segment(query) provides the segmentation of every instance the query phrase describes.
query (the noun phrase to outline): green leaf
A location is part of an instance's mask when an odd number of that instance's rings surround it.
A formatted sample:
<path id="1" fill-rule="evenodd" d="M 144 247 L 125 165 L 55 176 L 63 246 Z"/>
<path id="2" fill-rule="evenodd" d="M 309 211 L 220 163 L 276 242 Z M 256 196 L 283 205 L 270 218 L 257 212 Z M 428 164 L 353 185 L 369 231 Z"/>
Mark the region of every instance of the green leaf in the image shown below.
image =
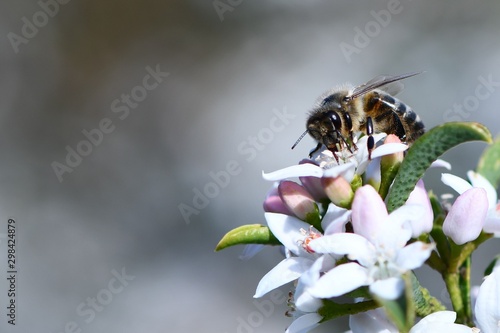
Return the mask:
<path id="1" fill-rule="evenodd" d="M 500 135 L 492 145 L 486 148 L 481 157 L 478 164 L 477 168 L 477 172 L 484 176 L 496 189 L 500 182 Z"/>
<path id="2" fill-rule="evenodd" d="M 439 219 L 443 218 L 444 221 L 445 214 L 444 210 L 437 196 L 431 191 L 429 191 L 428 194 L 432 209 L 434 217 L 434 223 L 438 222 L 436 221 Z M 438 221 L 440 224 L 438 225 L 441 225 L 443 221 Z"/>
<path id="3" fill-rule="evenodd" d="M 498 260 L 500 260 L 500 255 L 498 255 L 494 257 L 494 258 L 487 267 L 484 272 L 484 276 L 486 276 L 490 275 L 493 271 L 494 267 L 497 265 Z"/>
<path id="4" fill-rule="evenodd" d="M 351 315 L 375 309 L 380 307 L 375 301 L 371 300 L 354 303 L 344 303 L 340 304 L 333 301 L 324 299 L 323 301 L 323 305 L 318 311 L 318 313 L 322 318 L 321 322 L 323 322 L 344 316 Z"/>
<path id="5" fill-rule="evenodd" d="M 420 317 L 424 317 L 434 312 L 441 311 L 445 310 L 446 308 L 439 300 L 434 297 L 430 295 L 429 291 L 425 288 L 421 286 L 416 276 L 412 273 L 410 276 L 411 278 L 413 294 L 413 299 L 415 306 L 416 314 Z"/>
<path id="6" fill-rule="evenodd" d="M 226 233 L 216 246 L 215 251 L 219 251 L 225 248 L 236 245 L 241 244 L 253 244 L 276 245 L 282 245 L 279 241 L 272 233 L 267 226 L 262 225 L 258 224 L 254 224 L 250 225 L 244 225 L 236 228 Z"/>
<path id="7" fill-rule="evenodd" d="M 449 122 L 432 129 L 415 141 L 408 151 L 401 165 L 389 194 L 387 207 L 389 212 L 393 211 L 404 204 L 418 181 L 433 162 L 445 152 L 453 147 L 465 142 L 478 140 L 490 143 L 493 141 L 490 133 L 484 125 L 472 122 Z"/>

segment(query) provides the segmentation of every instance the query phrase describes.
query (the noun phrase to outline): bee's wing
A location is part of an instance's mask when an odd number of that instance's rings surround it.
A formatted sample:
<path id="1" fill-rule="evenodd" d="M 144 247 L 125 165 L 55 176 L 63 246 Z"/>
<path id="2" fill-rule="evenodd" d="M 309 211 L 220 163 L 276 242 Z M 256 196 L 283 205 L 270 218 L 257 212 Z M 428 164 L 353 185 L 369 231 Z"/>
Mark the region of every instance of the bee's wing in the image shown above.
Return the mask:
<path id="1" fill-rule="evenodd" d="M 387 76 L 381 76 L 383 75 L 379 76 L 378 76 L 366 83 L 367 86 L 375 86 L 379 85 L 378 88 L 379 89 L 386 92 L 391 95 L 394 96 L 399 93 L 404 89 L 404 84 L 400 81 L 396 81 L 388 83 L 386 81 L 391 77 Z M 371 88 L 371 90 L 372 90 L 377 88 Z"/>
<path id="2" fill-rule="evenodd" d="M 378 76 L 374 78 L 366 83 L 355 88 L 350 95 L 349 98 L 355 98 L 371 91 L 375 89 L 380 89 L 385 91 L 391 95 L 395 95 L 401 91 L 402 91 L 404 87 L 403 83 L 398 81 L 417 75 L 423 72 L 415 72 L 413 73 L 409 73 L 396 76 Z"/>

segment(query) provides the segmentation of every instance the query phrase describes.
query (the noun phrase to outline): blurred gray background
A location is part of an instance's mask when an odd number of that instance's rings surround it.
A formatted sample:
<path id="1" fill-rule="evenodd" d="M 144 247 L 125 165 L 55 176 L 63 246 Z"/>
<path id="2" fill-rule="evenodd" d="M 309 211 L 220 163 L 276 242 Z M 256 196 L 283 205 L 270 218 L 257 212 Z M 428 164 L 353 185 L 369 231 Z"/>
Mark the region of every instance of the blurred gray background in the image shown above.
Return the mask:
<path id="1" fill-rule="evenodd" d="M 381 74 L 398 74 L 422 70 L 427 72 L 405 81 L 406 88 L 398 97 L 414 108 L 429 128 L 450 120 L 478 121 L 487 125 L 495 136 L 500 130 L 498 107 L 500 103 L 500 46 L 498 42 L 500 5 L 498 1 L 329 1 L 110 1 L 3 1 L 0 5 L 0 153 L 0 232 L 5 234 L 8 217 L 17 220 L 17 326 L 7 325 L 7 279 L 0 279 L 1 332 L 221 332 L 283 332 L 292 321 L 283 315 L 287 309 L 283 296 L 276 302 L 267 297 L 255 304 L 252 296 L 261 277 L 282 259 L 276 249 L 268 248 L 250 261 L 240 261 L 241 247 L 212 252 L 223 233 L 242 224 L 263 223 L 262 202 L 270 185 L 261 178 L 261 170 L 270 171 L 297 163 L 315 144 L 307 137 L 293 152 L 290 147 L 304 130 L 306 115 L 317 97 L 331 87 L 348 81 L 357 85 Z M 453 164 L 453 173 L 462 177 L 473 168 L 485 144 L 469 142 L 443 156 Z M 479 284 L 487 257 L 500 249 L 498 242 L 489 241 L 474 259 L 474 284 Z M 430 288 L 446 303 L 446 295 L 436 273 L 424 271 Z M 440 170 L 430 170 L 427 183 L 439 194 L 452 191 L 439 185 Z M 348 328 L 343 320 L 321 326 L 316 332 L 343 332 Z M 87 154 L 71 167 L 65 162 L 70 148 Z M 195 209 L 196 192 L 207 190 L 210 196 Z M 94 134 L 96 145 L 86 146 L 84 131 Z M 0 244 L 4 277 L 6 249 L 5 242 Z M 120 284 L 114 276 L 124 271 L 129 278 Z M 188 217 L 183 217 L 179 207 L 193 207 Z M 156 81 L 147 76 L 156 69 L 162 72 Z M 276 122 L 276 113 L 288 114 L 286 121 Z M 53 167 L 66 165 L 58 178 Z M 220 175 L 228 168 L 234 173 L 229 178 Z M 214 186 L 213 175 L 219 175 L 221 185 Z M 102 125 L 109 133 L 95 134 Z M 483 80 L 498 82 L 486 88 Z"/>

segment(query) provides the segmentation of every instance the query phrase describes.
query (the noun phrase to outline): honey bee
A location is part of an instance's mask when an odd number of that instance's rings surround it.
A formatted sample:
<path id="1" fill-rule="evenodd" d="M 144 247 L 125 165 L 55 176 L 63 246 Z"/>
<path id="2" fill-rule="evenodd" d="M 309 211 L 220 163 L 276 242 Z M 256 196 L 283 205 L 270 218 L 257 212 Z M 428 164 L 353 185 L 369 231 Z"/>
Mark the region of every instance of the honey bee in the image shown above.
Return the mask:
<path id="1" fill-rule="evenodd" d="M 375 144 L 372 134 L 382 132 L 397 135 L 404 142 L 411 144 L 425 132 L 424 125 L 417 114 L 408 106 L 392 96 L 403 90 L 403 84 L 399 81 L 422 73 L 417 72 L 394 76 L 378 76 L 364 84 L 356 87 L 346 87 L 335 89 L 324 94 L 319 98 L 316 107 L 311 111 L 306 124 L 306 130 L 294 144 L 292 150 L 308 132 L 319 144 L 309 153 L 310 157 L 324 145 L 327 149 L 331 151 L 338 163 L 336 152 L 346 149 L 350 152 L 357 149 L 353 139 L 353 131 L 360 131 L 368 135 L 367 146 L 370 160 Z"/>

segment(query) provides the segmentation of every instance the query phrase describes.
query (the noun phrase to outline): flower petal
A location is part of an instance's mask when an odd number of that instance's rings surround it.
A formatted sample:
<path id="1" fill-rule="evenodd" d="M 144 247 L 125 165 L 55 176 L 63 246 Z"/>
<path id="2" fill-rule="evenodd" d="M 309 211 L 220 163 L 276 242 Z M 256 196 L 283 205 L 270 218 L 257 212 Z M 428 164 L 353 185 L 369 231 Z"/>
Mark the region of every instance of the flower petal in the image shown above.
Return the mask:
<path id="1" fill-rule="evenodd" d="M 408 145 L 401 143 L 386 143 L 382 145 L 373 150 L 371 155 L 372 159 L 375 158 L 391 154 L 405 151 L 408 149 Z"/>
<path id="2" fill-rule="evenodd" d="M 498 332 L 499 328 L 500 316 L 500 268 L 496 267 L 490 275 L 486 277 L 480 287 L 475 306 L 475 315 L 477 323 L 482 332 Z"/>
<path id="3" fill-rule="evenodd" d="M 378 297 L 389 300 L 394 300 L 398 298 L 402 293 L 404 289 L 404 282 L 401 278 L 397 277 L 393 277 L 385 279 L 374 281 L 369 287 L 370 292 L 376 294 Z"/>
<path id="4" fill-rule="evenodd" d="M 355 166 L 355 164 L 351 162 L 346 163 L 342 164 L 324 170 L 324 177 L 334 177 L 345 176 L 346 172 L 347 174 L 349 170 L 354 170 Z M 347 177 L 345 177 L 348 181 Z"/>
<path id="5" fill-rule="evenodd" d="M 310 288 L 310 293 L 314 296 L 320 298 L 327 298 L 340 296 L 360 287 L 368 284 L 368 274 L 367 269 L 355 263 L 347 263 L 338 266 L 329 271 L 322 276 L 313 287 Z"/>
<path id="6" fill-rule="evenodd" d="M 487 196 L 489 204 L 489 209 L 494 209 L 497 203 L 497 194 L 496 190 L 490 182 L 484 177 L 480 174 L 473 171 L 468 171 L 467 175 L 469 179 L 474 187 L 479 187 L 485 189 Z"/>
<path id="7" fill-rule="evenodd" d="M 461 245 L 465 243 L 476 239 L 481 232 L 485 221 L 488 209 L 488 205 L 486 191 L 481 188 L 471 188 L 458 197 L 450 210 L 443 223 L 443 231 L 447 236 L 451 237 L 456 244 Z"/>
<path id="8" fill-rule="evenodd" d="M 366 185 L 357 190 L 352 204 L 352 221 L 354 232 L 365 237 L 370 241 L 375 240 L 379 232 L 381 225 L 387 222 L 388 214 L 384 203 L 379 195 L 372 186 Z"/>
<path id="9" fill-rule="evenodd" d="M 270 291 L 287 283 L 299 278 L 304 272 L 312 266 L 314 262 L 308 258 L 300 257 L 291 257 L 283 260 L 264 276 L 260 281 L 257 287 L 254 297 L 255 298 L 261 297 Z"/>
<path id="10" fill-rule="evenodd" d="M 325 198 L 327 197 L 325 193 L 321 184 L 321 178 L 313 177 L 299 177 L 300 180 L 302 184 L 313 197 L 316 201 L 320 201 Z"/>
<path id="11" fill-rule="evenodd" d="M 318 326 L 322 318 L 319 314 L 315 313 L 310 313 L 302 316 L 298 318 L 289 326 L 285 332 L 286 333 L 305 333 L 313 329 Z"/>
<path id="12" fill-rule="evenodd" d="M 348 255 L 348 259 L 360 261 L 358 262 L 364 266 L 371 266 L 376 260 L 376 252 L 374 246 L 365 238 L 359 235 L 351 233 L 337 233 L 328 235 L 311 240 L 309 244 L 309 247 L 318 253 L 332 253 L 338 255 Z"/>
<path id="13" fill-rule="evenodd" d="M 345 226 L 351 214 L 351 211 L 344 208 L 339 207 L 331 203 L 330 202 L 328 209 L 323 218 L 321 224 L 324 231 L 324 235 L 328 235 L 331 234 L 345 231 Z"/>
<path id="14" fill-rule="evenodd" d="M 418 219 L 422 219 L 424 215 L 424 208 L 419 205 L 404 205 L 392 212 L 389 216 L 386 223 L 385 223 L 380 226 L 379 235 L 377 239 L 378 244 L 383 244 L 386 249 L 391 249 L 396 251 L 404 247 L 413 234 L 412 227 L 416 225 L 415 229 L 418 229 Z"/>
<path id="15" fill-rule="evenodd" d="M 264 248 L 264 245 L 260 244 L 247 244 L 244 248 L 242 252 L 238 258 L 241 260 L 248 260 L 252 258 L 253 257 Z"/>
<path id="16" fill-rule="evenodd" d="M 370 185 L 374 187 L 374 188 L 378 190 L 380 186 L 381 180 L 381 175 L 380 162 L 381 158 L 380 157 L 375 159 L 372 158 L 372 162 L 368 164 L 364 175 L 365 181 L 365 183 Z"/>
<path id="17" fill-rule="evenodd" d="M 456 319 L 456 313 L 452 311 L 437 311 L 439 312 L 432 313 L 428 315 L 418 322 L 410 331 L 410 333 L 425 333 L 434 332 L 467 333 L 473 333 L 475 330 L 464 325 L 454 323 Z"/>
<path id="18" fill-rule="evenodd" d="M 357 143 L 358 149 L 354 157 L 357 163 L 356 174 L 361 175 L 365 173 L 367 166 L 373 161 L 368 159 L 368 152 L 367 145 L 368 135 L 364 135 Z M 378 133 L 373 135 L 374 140 L 376 144 L 381 140 L 387 136 L 386 133 Z M 345 178 L 349 180 L 348 176 L 344 176 Z"/>
<path id="19" fill-rule="evenodd" d="M 412 270 L 422 266 L 429 257 L 432 251 L 435 247 L 434 244 L 429 244 L 418 241 L 406 246 L 399 251 L 396 258 L 396 262 L 398 266 L 407 270 Z"/>
<path id="20" fill-rule="evenodd" d="M 457 192 L 460 194 L 473 187 L 468 182 L 461 178 L 451 174 L 447 173 L 443 173 L 441 177 L 441 181 L 445 184 L 451 187 Z"/>
<path id="21" fill-rule="evenodd" d="M 272 181 L 277 181 L 282 180 L 287 178 L 298 177 L 310 176 L 317 177 L 322 177 L 323 173 L 323 169 L 318 166 L 311 164 L 306 163 L 306 164 L 295 165 L 266 174 L 266 173 L 262 172 L 262 175 L 265 180 Z"/>
<path id="22" fill-rule="evenodd" d="M 387 317 L 383 308 L 377 308 L 379 309 L 372 310 L 354 315 L 351 315 L 349 319 L 349 325 L 353 333 L 370 333 L 374 332 L 381 333 L 398 333 L 399 331 L 394 325 Z"/>
<path id="23" fill-rule="evenodd" d="M 440 159 L 438 159 L 433 162 L 432 162 L 430 166 L 431 168 L 436 167 L 443 167 L 449 170 L 451 170 L 451 165 L 450 163 Z"/>
<path id="24" fill-rule="evenodd" d="M 289 250 L 296 255 L 304 253 L 300 245 L 300 241 L 304 240 L 304 234 L 301 233 L 301 229 L 308 230 L 310 225 L 294 217 L 277 213 L 264 213 L 268 226 L 275 237 Z"/>
<path id="25" fill-rule="evenodd" d="M 500 203 L 499 203 L 496 208 L 497 209 L 489 210 L 483 228 L 484 231 L 490 233 L 494 233 L 496 238 L 500 237 Z"/>
<path id="26" fill-rule="evenodd" d="M 316 312 L 323 304 L 322 300 L 311 295 L 308 288 L 312 285 L 311 282 L 316 282 L 319 278 L 319 270 L 312 280 L 311 276 L 306 276 L 306 274 L 312 270 L 312 268 L 300 277 L 298 281 L 294 296 L 294 303 L 297 310 L 304 312 Z"/>
<path id="27" fill-rule="evenodd" d="M 419 180 L 414 190 L 411 192 L 409 197 L 406 202 L 407 205 L 421 205 L 423 208 L 423 215 L 416 219 L 411 220 L 410 224 L 412 231 L 412 237 L 416 238 L 422 234 L 430 232 L 432 230 L 434 217 L 432 209 L 428 195 L 422 180 Z"/>

